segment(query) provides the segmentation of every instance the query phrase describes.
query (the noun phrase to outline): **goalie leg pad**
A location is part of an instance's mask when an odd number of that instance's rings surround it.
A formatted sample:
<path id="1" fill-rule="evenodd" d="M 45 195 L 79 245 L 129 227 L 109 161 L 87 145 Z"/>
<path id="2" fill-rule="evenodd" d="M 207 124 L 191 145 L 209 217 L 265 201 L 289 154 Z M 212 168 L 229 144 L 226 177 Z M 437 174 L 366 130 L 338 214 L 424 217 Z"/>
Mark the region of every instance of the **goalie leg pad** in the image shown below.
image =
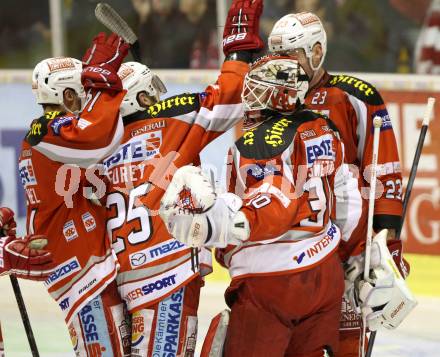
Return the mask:
<path id="1" fill-rule="evenodd" d="M 229 324 L 230 312 L 227 308 L 218 314 L 212 319 L 203 344 L 201 353 L 200 357 L 222 357 L 224 352 L 224 346 L 227 330 Z"/>

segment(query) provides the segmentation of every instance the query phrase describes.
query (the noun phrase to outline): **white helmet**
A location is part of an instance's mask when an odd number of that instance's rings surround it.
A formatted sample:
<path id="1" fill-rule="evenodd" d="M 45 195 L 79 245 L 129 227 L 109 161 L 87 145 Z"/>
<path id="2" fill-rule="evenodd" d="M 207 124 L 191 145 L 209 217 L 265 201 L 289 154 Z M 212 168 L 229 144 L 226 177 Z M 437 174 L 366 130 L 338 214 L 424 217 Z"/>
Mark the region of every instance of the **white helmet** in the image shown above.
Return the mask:
<path id="1" fill-rule="evenodd" d="M 295 57 L 289 56 L 269 55 L 261 58 L 254 62 L 245 77 L 242 94 L 242 100 L 245 105 L 246 111 L 251 112 L 265 109 L 269 109 L 284 113 L 290 113 L 295 111 L 303 102 L 309 87 L 309 78 Z"/>
<path id="2" fill-rule="evenodd" d="M 317 70 L 322 66 L 327 50 L 327 39 L 325 30 L 321 21 L 315 14 L 308 12 L 303 12 L 295 14 L 288 14 L 276 22 L 268 38 L 268 43 L 269 51 L 273 53 L 283 53 L 298 49 L 304 49 L 306 55 L 313 70 Z M 320 43 L 323 51 L 323 55 L 319 64 L 315 68 L 312 63 L 312 48 L 316 43 Z"/>
<path id="3" fill-rule="evenodd" d="M 55 57 L 46 59 L 38 63 L 35 68 L 32 75 L 32 90 L 36 97 L 38 104 L 49 104 L 64 105 L 63 98 L 63 93 L 65 89 L 69 88 L 73 89 L 80 98 L 83 104 L 85 97 L 85 90 L 81 83 L 82 62 L 74 58 L 66 57 Z"/>
<path id="4" fill-rule="evenodd" d="M 165 94 L 167 91 L 165 86 L 158 76 L 152 73 L 152 72 L 146 65 L 136 62 L 127 62 L 122 64 L 118 72 L 118 75 L 121 79 L 124 88 L 127 92 L 121 104 L 120 109 L 121 114 L 123 117 L 131 114 L 137 111 L 145 110 L 145 108 L 141 107 L 138 102 L 137 97 L 140 92 L 146 92 L 147 95 L 153 97 L 156 102 L 160 100 L 160 95 Z"/>

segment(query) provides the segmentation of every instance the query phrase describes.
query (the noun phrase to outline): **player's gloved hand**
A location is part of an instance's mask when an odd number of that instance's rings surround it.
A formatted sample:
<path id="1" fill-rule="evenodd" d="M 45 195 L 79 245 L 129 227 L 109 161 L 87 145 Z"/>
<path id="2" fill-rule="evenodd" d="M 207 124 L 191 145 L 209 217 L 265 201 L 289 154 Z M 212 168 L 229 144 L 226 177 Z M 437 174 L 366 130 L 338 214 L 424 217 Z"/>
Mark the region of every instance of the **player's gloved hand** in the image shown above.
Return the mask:
<path id="1" fill-rule="evenodd" d="M 129 44 L 125 43 L 122 38 L 113 33 L 107 37 L 105 33 L 101 32 L 93 39 L 92 45 L 87 51 L 83 58 L 83 69 L 81 79 L 82 84 L 86 90 L 90 88 L 110 89 L 118 91 L 122 90 L 122 83 L 117 73 L 121 64 L 128 52 Z"/>
<path id="2" fill-rule="evenodd" d="M 5 207 L 1 207 L 0 210 L 0 235 L 1 237 L 6 236 L 13 236 L 13 238 L 16 234 L 16 223 L 14 219 L 14 212 L 9 208 Z"/>
<path id="3" fill-rule="evenodd" d="M 47 244 L 47 237 L 40 235 L 29 235 L 27 236 L 18 238 L 14 237 L 6 237 L 0 238 L 0 275 L 7 274 L 13 274 L 21 278 L 33 280 L 46 280 L 49 275 L 53 272 L 54 266 L 51 253 L 43 249 Z"/>
<path id="4" fill-rule="evenodd" d="M 249 232 L 249 225 L 245 215 L 239 210 L 242 204 L 241 198 L 231 193 L 216 195 L 215 189 L 208 179 L 202 172 L 200 168 L 191 166 L 186 166 L 177 170 L 166 192 L 161 201 L 161 209 L 160 213 L 170 234 L 176 239 L 190 247 L 215 247 L 222 248 L 230 244 L 238 245 L 248 238 Z"/>
<path id="5" fill-rule="evenodd" d="M 387 241 L 387 243 L 388 249 L 400 273 L 405 280 L 408 276 L 410 272 L 410 266 L 408 261 L 403 258 L 402 253 L 402 241 L 399 239 L 392 239 Z"/>
<path id="6" fill-rule="evenodd" d="M 233 0 L 227 16 L 223 36 L 223 51 L 226 56 L 232 52 L 259 50 L 263 49 L 264 44 L 259 35 L 259 23 L 263 8 L 263 0 Z"/>
<path id="7" fill-rule="evenodd" d="M 388 249 L 386 241 L 387 234 L 387 230 L 383 230 L 374 237 L 372 244 L 369 279 L 367 282 L 363 277 L 364 258 L 360 256 L 350 258 L 349 263 L 345 270 L 346 288 L 345 295 L 353 307 L 358 313 L 362 313 L 365 318 L 367 326 L 372 332 L 382 327 L 389 329 L 394 329 L 401 323 L 412 310 L 416 306 L 417 302 L 407 286 L 394 261 Z"/>
<path id="8" fill-rule="evenodd" d="M 246 217 L 243 212 L 239 211 L 243 201 L 237 196 L 231 193 L 218 194 L 214 205 L 205 212 L 201 213 L 191 213 L 187 211 L 179 211 L 169 216 L 167 227 L 171 235 L 176 239 L 188 246 L 199 248 L 203 246 L 210 248 L 223 248 L 230 244 L 235 245 L 240 245 L 248 238 L 249 232 L 249 225 Z M 236 225 L 239 229 L 233 229 Z M 238 234 L 241 232 L 245 234 Z"/>

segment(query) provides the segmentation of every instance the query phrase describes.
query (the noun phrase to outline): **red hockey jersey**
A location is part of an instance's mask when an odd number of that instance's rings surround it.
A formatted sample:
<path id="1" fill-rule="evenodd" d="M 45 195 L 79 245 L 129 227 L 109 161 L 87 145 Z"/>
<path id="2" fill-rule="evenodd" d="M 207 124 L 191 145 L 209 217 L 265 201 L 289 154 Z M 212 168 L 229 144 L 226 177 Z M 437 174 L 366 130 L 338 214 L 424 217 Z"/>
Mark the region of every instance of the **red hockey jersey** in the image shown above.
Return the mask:
<path id="1" fill-rule="evenodd" d="M 359 176 L 363 179 L 362 186 L 369 187 L 369 167 L 372 161 L 373 131 L 373 118 L 379 115 L 382 119 L 382 125 L 380 135 L 377 177 L 378 181 L 376 191 L 381 193 L 380 198 L 375 201 L 374 222 L 374 227 L 376 231 L 384 228 L 399 229 L 402 210 L 402 175 L 397 146 L 390 118 L 382 98 L 376 88 L 370 84 L 355 77 L 344 75 L 330 75 L 326 73 L 320 82 L 309 91 L 305 103 L 308 108 L 328 116 L 338 129 L 345 147 L 346 161 L 350 164 L 356 165 L 359 170 Z M 361 242 L 365 239 L 366 233 L 368 195 L 366 192 L 364 203 L 364 215 L 357 229 L 356 239 L 353 239 L 349 245 L 344 244 L 344 257 L 352 250 L 354 244 Z"/>
<path id="2" fill-rule="evenodd" d="M 146 307 L 165 297 L 199 274 L 191 271 L 190 250 L 170 236 L 159 215 L 160 201 L 176 169 L 182 166 L 197 161 L 199 153 L 206 145 L 243 118 L 244 113 L 241 101 L 241 93 L 244 76 L 248 69 L 248 64 L 238 61 L 228 61 L 223 64 L 217 83 L 208 87 L 205 92 L 179 95 L 163 100 L 151 106 L 144 112 L 137 112 L 124 118 L 124 136 L 121 144 L 117 150 L 103 161 L 108 173 L 110 187 L 107 203 L 109 213 L 107 225 L 108 235 L 112 237 L 113 243 L 121 268 L 117 276 L 117 283 L 121 296 L 127 303 L 130 312 Z"/>
<path id="3" fill-rule="evenodd" d="M 119 107 L 125 92 L 114 94 L 93 90 L 88 93 L 89 101 L 78 117 L 71 113 L 49 112 L 33 121 L 23 142 L 19 162 L 19 173 L 27 198 L 27 232 L 46 235 L 49 241 L 46 249 L 52 252 L 57 268 L 45 283 L 51 296 L 57 301 L 64 313 L 68 325 L 72 316 L 78 312 L 84 304 L 97 295 L 116 277 L 116 261 L 111 251 L 111 246 L 105 230 L 106 208 L 93 205 L 88 198 L 87 187 L 92 188 L 98 179 L 88 167 L 115 150 L 119 143 L 123 133 L 123 126 L 119 114 Z"/>
<path id="4" fill-rule="evenodd" d="M 232 278 L 242 278 L 247 276 L 281 274 L 308 269 L 318 264 L 337 249 L 342 235 L 350 237 L 358 222 L 361 212 L 361 200 L 357 181 L 344 163 L 343 145 L 333 124 L 330 120 L 310 111 L 300 109 L 292 115 L 273 114 L 259 126 L 244 133 L 232 149 L 231 177 L 229 190 L 244 198 L 242 210 L 248 219 L 251 231 L 249 240 L 239 246 L 230 246 L 216 253 L 221 262 L 228 268 Z"/>

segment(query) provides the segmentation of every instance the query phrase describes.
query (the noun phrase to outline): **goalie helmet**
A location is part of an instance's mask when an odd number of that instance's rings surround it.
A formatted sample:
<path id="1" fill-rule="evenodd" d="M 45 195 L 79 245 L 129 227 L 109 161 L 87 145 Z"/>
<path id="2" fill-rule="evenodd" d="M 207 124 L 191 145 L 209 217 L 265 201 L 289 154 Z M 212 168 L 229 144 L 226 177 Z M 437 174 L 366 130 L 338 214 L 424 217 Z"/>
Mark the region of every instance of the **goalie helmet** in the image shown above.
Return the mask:
<path id="1" fill-rule="evenodd" d="M 295 57 L 287 56 L 270 55 L 261 58 L 254 63 L 245 77 L 242 94 L 242 100 L 245 106 L 247 112 L 252 112 L 269 109 L 284 113 L 293 113 L 303 102 L 309 87 L 309 78 Z"/>
<path id="2" fill-rule="evenodd" d="M 85 95 L 85 90 L 81 83 L 82 62 L 74 58 L 66 57 L 55 57 L 46 59 L 38 63 L 35 68 L 32 75 L 32 90 L 36 97 L 38 104 L 45 104 L 64 105 L 63 98 L 63 93 L 65 89 L 69 88 L 74 90 L 81 100 L 81 103 L 84 103 Z"/>
<path id="3" fill-rule="evenodd" d="M 139 103 L 137 99 L 139 93 L 144 92 L 149 96 L 153 98 L 154 103 L 160 100 L 160 96 L 166 93 L 167 91 L 166 87 L 157 75 L 153 74 L 151 70 L 147 66 L 137 62 L 127 62 L 122 64 L 118 72 L 118 74 L 122 81 L 123 87 L 127 92 L 121 104 L 120 111 L 123 117 L 138 111 L 146 110 Z"/>
<path id="4" fill-rule="evenodd" d="M 306 55 L 313 70 L 318 70 L 323 64 L 327 50 L 327 38 L 325 30 L 321 21 L 315 14 L 308 12 L 303 12 L 295 14 L 289 14 L 283 17 L 275 23 L 274 27 L 269 35 L 268 42 L 269 51 L 273 53 L 287 53 L 296 49 L 304 49 Z M 323 51 L 323 55 L 319 64 L 315 67 L 312 62 L 312 51 L 313 47 L 316 43 L 320 43 Z"/>

